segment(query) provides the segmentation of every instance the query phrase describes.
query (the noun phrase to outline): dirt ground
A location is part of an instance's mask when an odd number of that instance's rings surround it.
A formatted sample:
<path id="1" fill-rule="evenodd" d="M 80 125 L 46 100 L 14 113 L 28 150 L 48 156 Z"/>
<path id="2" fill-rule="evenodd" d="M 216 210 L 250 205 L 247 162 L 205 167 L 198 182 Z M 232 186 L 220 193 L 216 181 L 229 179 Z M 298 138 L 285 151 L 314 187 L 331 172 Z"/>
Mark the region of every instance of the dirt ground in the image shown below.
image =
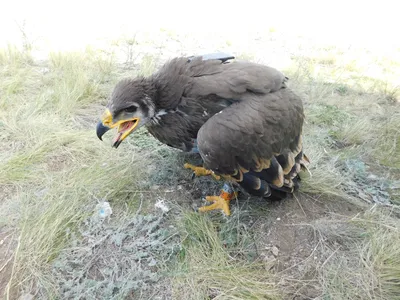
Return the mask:
<path id="1" fill-rule="evenodd" d="M 349 222 L 352 218 L 363 213 L 371 207 L 361 202 L 353 203 L 347 200 L 336 197 L 312 195 L 301 193 L 301 189 L 293 197 L 289 197 L 280 201 L 273 201 L 252 197 L 242 192 L 237 199 L 231 202 L 231 208 L 234 215 L 237 209 L 240 215 L 246 215 L 241 220 L 254 239 L 255 259 L 260 259 L 267 263 L 268 269 L 279 276 L 279 284 L 285 286 L 285 299 L 301 300 L 310 299 L 319 299 L 322 292 L 321 284 L 318 280 L 318 273 L 320 268 L 325 266 L 330 259 L 340 250 L 346 251 L 347 246 L 342 239 L 343 233 L 354 229 Z M 159 199 L 173 210 L 179 207 L 195 210 L 199 207 L 208 204 L 203 200 L 206 195 L 217 195 L 222 184 L 208 178 L 197 178 L 192 181 L 189 170 L 176 187 L 155 186 L 149 198 Z M 220 214 L 220 212 L 211 212 L 211 214 Z"/>
<path id="2" fill-rule="evenodd" d="M 311 196 L 300 192 L 281 201 L 271 201 L 250 197 L 244 193 L 240 194 L 238 199 L 231 202 L 233 213 L 239 208 L 240 214 L 247 211 L 247 217 L 243 219 L 243 223 L 249 230 L 255 239 L 254 245 L 257 259 L 261 259 L 266 262 L 270 271 L 279 275 L 280 284 L 290 288 L 285 291 L 288 299 L 317 299 L 321 294 L 321 288 L 317 277 L 319 268 L 325 265 L 332 255 L 346 245 L 341 245 L 342 239 L 335 239 L 335 234 L 328 236 L 322 234 L 319 224 L 328 224 L 330 219 L 335 221 L 329 225 L 330 231 L 335 230 L 336 226 L 347 226 L 347 224 L 338 222 L 338 220 L 348 220 L 365 211 L 366 207 L 360 204 L 353 204 L 343 199 Z M 150 212 L 155 212 L 159 211 L 155 204 L 161 201 L 172 209 L 169 218 L 172 225 L 181 208 L 195 210 L 206 203 L 202 200 L 205 195 L 217 194 L 221 184 L 209 178 L 199 178 L 191 179 L 190 171 L 184 171 L 183 176 L 176 186 L 171 186 L 167 183 L 152 186 L 143 204 L 143 209 Z M 13 254 L 17 246 L 17 240 L 5 226 L 0 233 L 0 288 L 0 294 L 4 293 L 8 281 L 12 273 L 13 259 Z M 163 291 L 152 295 L 158 299 L 169 299 L 171 293 L 167 286 L 163 286 Z M 221 212 L 211 212 L 217 215 Z M 27 298 L 33 296 L 28 294 Z"/>

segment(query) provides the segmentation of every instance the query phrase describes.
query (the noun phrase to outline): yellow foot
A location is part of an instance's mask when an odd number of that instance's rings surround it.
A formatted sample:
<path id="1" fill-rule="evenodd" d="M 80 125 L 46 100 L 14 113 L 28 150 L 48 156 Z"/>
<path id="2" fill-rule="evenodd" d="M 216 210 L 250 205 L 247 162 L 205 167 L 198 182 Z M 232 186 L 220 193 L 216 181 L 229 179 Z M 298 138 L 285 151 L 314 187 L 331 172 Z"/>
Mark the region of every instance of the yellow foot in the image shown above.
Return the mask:
<path id="1" fill-rule="evenodd" d="M 208 170 L 203 167 L 201 167 L 195 166 L 191 164 L 185 163 L 184 166 L 184 168 L 193 170 L 195 175 L 198 177 L 202 176 L 206 176 L 211 175 L 217 180 L 220 180 L 220 176 L 214 174 L 214 172 L 210 170 Z"/>
<path id="2" fill-rule="evenodd" d="M 215 202 L 214 203 L 208 206 L 204 206 L 199 208 L 199 212 L 204 212 L 218 209 L 222 209 L 224 213 L 228 216 L 230 215 L 230 211 L 229 204 L 230 200 L 237 196 L 237 192 L 228 193 L 224 191 L 223 190 L 219 196 L 208 196 L 206 197 L 206 201 L 213 202 Z"/>

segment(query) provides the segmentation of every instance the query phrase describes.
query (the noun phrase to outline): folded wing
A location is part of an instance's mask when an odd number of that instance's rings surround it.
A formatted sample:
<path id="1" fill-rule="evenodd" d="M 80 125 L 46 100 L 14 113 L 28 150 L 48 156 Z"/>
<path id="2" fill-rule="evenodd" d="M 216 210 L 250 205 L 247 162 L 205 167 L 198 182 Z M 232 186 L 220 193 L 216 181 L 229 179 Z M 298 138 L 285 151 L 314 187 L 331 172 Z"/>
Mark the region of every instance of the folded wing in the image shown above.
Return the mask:
<path id="1" fill-rule="evenodd" d="M 264 181 L 273 186 L 279 188 L 283 186 L 292 187 L 291 177 L 297 172 L 303 158 L 302 149 L 302 140 L 301 136 L 304 117 L 301 99 L 288 88 L 282 88 L 276 91 L 263 93 L 256 93 L 248 91 L 240 95 L 241 101 L 233 104 L 208 120 L 201 128 L 198 133 L 198 143 L 199 151 L 204 161 L 205 166 L 218 174 L 233 176 L 238 182 L 248 182 L 251 176 L 250 182 L 256 190 L 261 188 Z"/>

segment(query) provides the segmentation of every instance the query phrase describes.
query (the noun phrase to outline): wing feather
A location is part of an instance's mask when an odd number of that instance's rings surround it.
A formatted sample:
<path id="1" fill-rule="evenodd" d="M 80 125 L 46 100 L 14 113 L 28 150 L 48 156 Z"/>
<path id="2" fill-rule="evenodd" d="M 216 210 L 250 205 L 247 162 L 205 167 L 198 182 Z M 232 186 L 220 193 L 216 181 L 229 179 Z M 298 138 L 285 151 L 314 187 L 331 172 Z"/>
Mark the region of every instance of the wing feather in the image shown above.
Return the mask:
<path id="1" fill-rule="evenodd" d="M 167 141 L 174 146 L 183 144 L 182 148 L 190 148 L 189 141 L 197 136 L 198 148 L 206 167 L 220 174 L 233 176 L 244 185 L 261 193 L 269 194 L 269 189 L 260 179 L 279 189 L 291 190 L 292 186 L 291 179 L 297 176 L 298 170 L 306 166 L 307 160 L 302 153 L 302 144 L 301 135 L 304 116 L 302 102 L 286 85 L 287 78 L 279 71 L 270 67 L 249 62 L 235 61 L 224 62 L 217 59 L 204 60 L 200 57 L 188 59 L 184 58 L 173 59 L 157 72 L 152 78 L 158 90 L 157 106 L 164 109 L 173 109 L 177 106 L 184 114 L 166 115 L 164 120 L 171 119 L 169 126 L 167 131 L 164 126 L 155 126 L 153 131 L 159 135 L 158 139 Z M 212 117 L 202 115 L 206 110 Z"/>
<path id="2" fill-rule="evenodd" d="M 275 69 L 270 67 L 250 62 L 236 61 L 229 63 L 222 63 L 216 60 L 203 61 L 200 59 L 196 59 L 191 62 L 189 67 L 190 71 L 188 74 L 191 78 L 185 88 L 185 95 L 192 97 L 203 97 L 212 94 L 216 95 L 220 97 L 229 99 L 242 100 L 244 95 L 248 92 L 260 94 L 264 94 L 276 91 L 282 88 L 286 78 L 282 73 Z"/>
<path id="3" fill-rule="evenodd" d="M 230 106 L 212 117 L 200 128 L 198 135 L 198 147 L 206 168 L 212 169 L 216 173 L 227 175 L 250 172 L 257 173 L 257 177 L 277 187 L 281 187 L 284 183 L 284 176 L 290 173 L 295 166 L 295 158 L 301 150 L 301 136 L 304 117 L 301 99 L 289 89 L 285 88 L 273 93 L 261 95 L 249 93 L 242 95 L 243 100 Z M 238 179 L 244 177 L 237 174 Z"/>

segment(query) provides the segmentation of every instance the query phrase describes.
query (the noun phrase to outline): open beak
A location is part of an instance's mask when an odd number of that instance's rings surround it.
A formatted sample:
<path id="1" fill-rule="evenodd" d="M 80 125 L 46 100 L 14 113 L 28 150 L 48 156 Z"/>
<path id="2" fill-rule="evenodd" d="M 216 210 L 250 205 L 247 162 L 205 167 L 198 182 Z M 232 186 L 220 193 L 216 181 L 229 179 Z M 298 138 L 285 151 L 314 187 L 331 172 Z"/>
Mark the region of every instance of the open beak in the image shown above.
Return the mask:
<path id="1" fill-rule="evenodd" d="M 134 118 L 124 120 L 120 120 L 114 123 L 111 112 L 107 108 L 101 120 L 96 127 L 96 133 L 99 139 L 102 140 L 102 137 L 106 132 L 115 127 L 118 127 L 117 134 L 113 141 L 113 147 L 117 148 L 126 137 L 138 126 L 140 119 L 136 117 Z"/>

